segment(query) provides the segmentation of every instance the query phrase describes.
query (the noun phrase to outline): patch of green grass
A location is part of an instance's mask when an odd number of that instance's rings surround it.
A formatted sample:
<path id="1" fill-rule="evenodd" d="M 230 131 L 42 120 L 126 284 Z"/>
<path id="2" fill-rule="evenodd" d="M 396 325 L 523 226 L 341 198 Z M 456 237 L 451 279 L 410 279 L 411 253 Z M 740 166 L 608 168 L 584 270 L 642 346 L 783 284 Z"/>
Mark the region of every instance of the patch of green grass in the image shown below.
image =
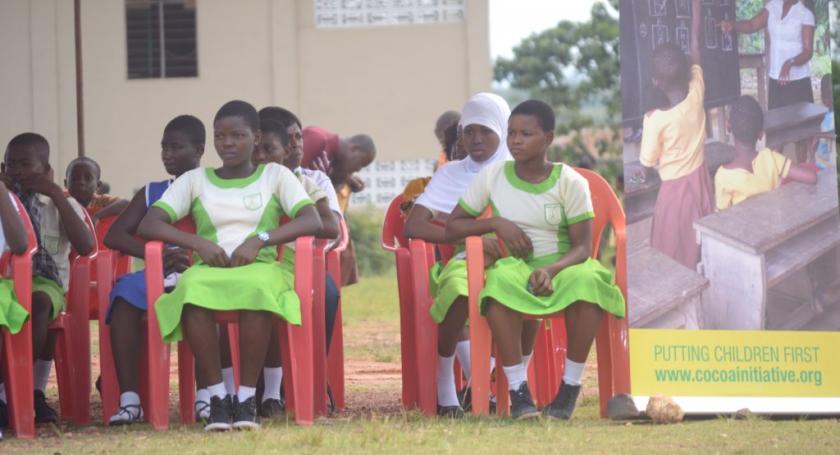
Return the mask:
<path id="1" fill-rule="evenodd" d="M 95 434 L 66 433 L 61 437 L 27 441 L 11 439 L 0 443 L 4 453 L 36 452 L 41 453 L 177 453 L 181 454 L 286 452 L 305 453 L 392 453 L 398 451 L 408 453 L 506 453 L 527 451 L 533 453 L 557 453 L 561 451 L 607 453 L 627 452 L 646 453 L 671 453 L 679 451 L 693 451 L 739 453 L 832 453 L 840 443 L 840 425 L 836 420 L 788 421 L 714 419 L 670 425 L 617 423 L 597 418 L 597 406 L 585 405 L 572 422 L 529 421 L 517 422 L 495 418 L 468 418 L 458 421 L 421 418 L 413 412 L 393 417 L 378 417 L 355 420 L 334 420 L 308 427 L 299 427 L 285 421 L 266 423 L 260 432 L 248 433 L 205 434 L 199 426 L 177 427 L 165 433 L 151 432 L 147 426 L 101 430 Z"/>
<path id="2" fill-rule="evenodd" d="M 397 323 L 396 327 L 398 331 L 399 309 L 399 301 L 395 274 L 387 274 L 378 276 L 365 276 L 360 283 L 342 289 L 342 315 L 345 327 L 361 324 L 384 323 Z"/>

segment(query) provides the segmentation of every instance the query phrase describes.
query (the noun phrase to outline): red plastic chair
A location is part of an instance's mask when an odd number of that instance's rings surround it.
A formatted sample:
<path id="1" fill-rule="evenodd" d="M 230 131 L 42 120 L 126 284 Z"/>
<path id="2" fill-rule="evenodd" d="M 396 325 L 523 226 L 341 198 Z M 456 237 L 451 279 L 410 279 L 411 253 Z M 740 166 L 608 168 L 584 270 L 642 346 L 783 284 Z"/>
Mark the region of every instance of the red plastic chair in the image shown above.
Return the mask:
<path id="1" fill-rule="evenodd" d="M 397 267 L 401 314 L 401 340 L 403 375 L 403 406 L 408 409 L 419 407 L 425 415 L 436 416 L 437 408 L 436 370 L 437 366 L 437 323 L 432 319 L 429 309 L 433 301 L 429 291 L 429 272 L 436 259 L 435 249 L 436 245 L 417 239 L 406 240 L 402 234 L 404 218 L 400 209 L 402 199 L 400 195 L 392 201 L 387 211 L 382 240 L 383 248 L 395 252 L 397 256 Z M 442 259 L 448 260 L 455 250 L 449 245 L 439 245 Z M 455 371 L 456 385 L 459 389 L 463 385 L 461 370 L 456 361 Z M 423 334 L 422 341 L 416 336 Z M 406 400 L 406 396 L 411 397 L 410 401 Z M 388 241 L 400 242 L 388 244 Z M 400 269 L 408 268 L 407 272 Z"/>
<path id="2" fill-rule="evenodd" d="M 294 411 L 296 423 L 303 425 L 311 425 L 314 419 L 313 311 L 313 287 L 314 237 L 299 237 L 295 244 L 295 289 L 300 298 L 302 325 L 295 326 L 278 319 L 277 323 L 281 339 L 282 360 L 287 379 L 286 386 L 288 407 Z M 147 348 L 149 355 L 149 401 L 147 419 L 156 430 L 165 430 L 168 426 L 169 346 L 162 341 L 154 307 L 155 303 L 163 291 L 163 280 L 162 241 L 147 242 L 145 251 L 148 307 Z M 195 390 L 194 359 L 186 340 L 178 343 L 179 388 L 181 419 L 186 423 L 195 421 L 194 406 Z M 238 320 L 238 311 L 216 312 L 216 319 L 221 324 L 236 324 Z M 239 340 L 235 333 L 231 333 L 231 350 L 235 372 L 238 365 L 238 348 L 233 344 Z M 278 252 L 282 254 L 282 246 L 278 246 Z"/>
<path id="3" fill-rule="evenodd" d="M 346 408 L 345 391 L 345 383 L 343 337 L 342 307 L 341 296 L 339 291 L 339 301 L 334 324 L 330 351 L 327 357 L 327 368 L 328 382 L 330 386 L 337 411 L 341 412 Z M 349 231 L 345 220 L 342 217 L 339 221 L 340 233 L 337 245 L 326 254 L 326 268 L 340 292 L 341 280 L 340 253 L 346 249 L 349 242 Z"/>
<path id="4" fill-rule="evenodd" d="M 97 255 L 95 249 L 89 256 L 77 256 L 71 260 L 70 282 L 66 309 L 49 325 L 49 330 L 59 332 L 55 355 L 56 372 L 62 417 L 78 424 L 88 424 L 90 419 L 90 394 L 91 388 L 90 365 L 90 335 L 88 321 L 88 301 L 90 274 L 90 263 Z M 11 422 L 19 437 L 26 438 L 34 437 L 34 420 L 32 395 L 33 383 L 31 336 L 31 322 L 27 321 L 19 333 L 13 336 L 5 332 L 4 355 L 6 362 L 6 381 L 10 407 Z M 27 254 L 11 257 L 16 294 L 22 306 L 31 312 L 32 282 L 32 269 L 31 256 L 37 249 L 37 242 L 31 222 L 20 201 L 16 198 L 18 212 L 22 219 L 29 239 L 29 250 Z M 7 268 L 10 259 L 4 257 L 3 268 Z M 92 228 L 91 220 L 86 216 L 87 227 Z"/>
<path id="5" fill-rule="evenodd" d="M 66 307 L 59 317 L 49 325 L 49 330 L 60 333 L 57 340 L 55 357 L 56 373 L 60 399 L 61 415 L 78 425 L 88 424 L 90 420 L 90 396 L 92 387 L 91 374 L 90 329 L 90 307 L 89 303 L 91 280 L 91 268 L 98 255 L 98 248 L 95 242 L 93 251 L 88 256 L 78 256 L 75 251 L 71 252 L 71 267 Z M 87 212 L 83 212 L 85 223 L 93 236 L 96 230 Z"/>
<path id="6" fill-rule="evenodd" d="M 14 335 L 3 329 L 2 334 L 4 343 L 2 352 L 5 374 L 4 381 L 6 389 L 10 424 L 18 438 L 35 438 L 33 390 L 34 386 L 32 344 L 32 329 L 30 321 L 26 321 L 20 331 Z M 31 313 L 32 281 L 32 256 L 38 249 L 35 233 L 28 215 L 17 197 L 13 195 L 20 216 L 27 234 L 27 251 L 17 256 L 7 252 L 0 258 L 0 268 L 5 276 L 11 276 L 14 282 L 15 292 L 19 303 L 26 311 Z M 9 265 L 11 265 L 11 273 L 9 274 Z"/>
<path id="7" fill-rule="evenodd" d="M 482 243 L 480 237 L 469 237 L 467 241 L 467 262 L 469 286 L 470 332 L 471 340 L 473 414 L 485 415 L 489 413 L 488 398 L 490 390 L 489 369 L 489 360 L 491 349 L 491 333 L 486 321 L 479 311 L 478 296 L 484 285 L 484 263 Z M 630 392 L 628 328 L 627 319 L 618 319 L 611 315 L 606 315 L 596 337 L 598 364 L 599 394 L 601 415 L 605 418 L 608 400 L 618 394 Z M 616 282 L 627 300 L 625 215 L 620 201 L 605 179 L 591 170 L 575 169 L 588 180 L 594 209 L 592 256 L 596 257 L 604 228 L 608 224 L 612 225 L 616 240 Z M 545 338 L 536 344 L 542 349 L 552 351 L 538 353 L 551 364 L 547 372 L 557 386 L 562 375 L 562 367 L 565 356 L 565 331 L 560 329 L 564 323 L 561 313 L 542 317 L 551 320 L 550 343 Z M 498 397 L 497 412 L 501 415 L 508 413 L 508 394 L 500 393 Z M 501 368 L 497 368 L 496 373 L 498 390 L 507 390 L 507 382 Z M 546 374 L 546 370 L 541 370 L 539 374 Z M 556 386 L 550 393 L 556 392 Z"/>
<path id="8" fill-rule="evenodd" d="M 416 338 L 413 320 L 414 307 L 413 298 L 413 284 L 411 276 L 411 259 L 408 247 L 408 241 L 402 234 L 405 220 L 400 209 L 402 201 L 402 195 L 398 195 L 391 202 L 386 212 L 381 235 L 381 244 L 382 248 L 395 254 L 400 311 L 401 367 L 402 383 L 402 404 L 405 409 L 412 409 L 418 406 L 418 374 L 414 342 Z"/>

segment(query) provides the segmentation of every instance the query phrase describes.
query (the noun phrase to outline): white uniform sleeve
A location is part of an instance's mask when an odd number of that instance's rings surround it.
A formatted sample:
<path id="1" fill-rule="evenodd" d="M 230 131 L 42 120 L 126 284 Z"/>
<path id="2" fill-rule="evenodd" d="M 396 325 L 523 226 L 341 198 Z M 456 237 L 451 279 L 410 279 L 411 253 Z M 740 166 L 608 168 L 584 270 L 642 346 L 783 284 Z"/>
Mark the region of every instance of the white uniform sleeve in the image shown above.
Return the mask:
<path id="1" fill-rule="evenodd" d="M 200 172 L 206 172 L 205 168 L 197 168 L 182 175 L 172 182 L 158 201 L 151 206 L 157 207 L 165 211 L 170 216 L 170 222 L 174 223 L 189 214 L 191 205 L 194 199 L 198 194 L 196 183 Z"/>

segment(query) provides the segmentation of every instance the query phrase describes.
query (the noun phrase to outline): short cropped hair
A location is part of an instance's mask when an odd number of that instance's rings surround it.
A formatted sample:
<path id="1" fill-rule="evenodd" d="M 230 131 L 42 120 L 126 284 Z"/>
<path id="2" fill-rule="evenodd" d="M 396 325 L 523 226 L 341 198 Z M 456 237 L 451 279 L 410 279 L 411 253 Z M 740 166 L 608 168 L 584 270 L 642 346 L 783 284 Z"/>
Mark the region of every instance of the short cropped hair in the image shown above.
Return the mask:
<path id="1" fill-rule="evenodd" d="M 375 158 L 376 152 L 376 148 L 374 143 L 371 137 L 365 134 L 358 134 L 353 136 L 348 139 L 351 144 L 359 148 L 362 152 L 371 157 L 371 159 Z"/>
<path id="2" fill-rule="evenodd" d="M 283 125 L 287 128 L 295 124 L 302 129 L 302 125 L 298 117 L 292 112 L 281 107 L 273 106 L 263 107 L 259 112 L 259 117 L 261 121 L 269 120 L 273 120 Z"/>
<path id="3" fill-rule="evenodd" d="M 100 166 L 96 161 L 88 157 L 84 156 L 82 157 L 78 157 L 71 160 L 66 169 L 65 177 L 69 179 L 72 170 L 76 165 L 81 164 L 89 164 L 94 170 L 97 180 L 101 179 L 101 170 Z"/>
<path id="4" fill-rule="evenodd" d="M 19 134 L 10 140 L 7 146 L 7 150 L 12 147 L 23 146 L 35 146 L 37 159 L 48 165 L 50 149 L 49 144 L 45 137 L 37 133 L 29 132 Z"/>
<path id="5" fill-rule="evenodd" d="M 667 87 L 678 87 L 688 83 L 690 75 L 688 61 L 682 49 L 673 43 L 663 43 L 653 52 L 652 65 L 653 77 Z"/>
<path id="6" fill-rule="evenodd" d="M 191 115 L 181 115 L 172 119 L 164 128 L 164 133 L 169 132 L 181 132 L 187 136 L 192 145 L 204 145 L 206 141 L 206 132 L 203 123 L 197 118 Z"/>
<path id="7" fill-rule="evenodd" d="M 556 119 L 555 114 L 551 106 L 542 101 L 531 99 L 523 102 L 516 106 L 511 113 L 511 116 L 518 115 L 527 115 L 536 117 L 543 131 L 550 132 L 554 132 L 556 125 Z"/>
<path id="8" fill-rule="evenodd" d="M 226 103 L 219 109 L 214 118 L 214 124 L 223 118 L 234 117 L 241 117 L 251 129 L 252 131 L 257 132 L 260 128 L 260 119 L 256 110 L 251 104 L 240 100 L 234 100 Z"/>
<path id="9" fill-rule="evenodd" d="M 758 102 L 752 97 L 748 95 L 741 95 L 731 106 L 729 119 L 733 137 L 738 141 L 748 144 L 755 144 L 761 136 L 764 128 L 764 116 L 763 111 Z"/>
<path id="10" fill-rule="evenodd" d="M 263 119 L 260 123 L 260 129 L 263 134 L 272 134 L 277 136 L 281 143 L 283 147 L 287 147 L 289 143 L 289 137 L 286 130 L 287 126 L 278 121 L 270 119 Z"/>

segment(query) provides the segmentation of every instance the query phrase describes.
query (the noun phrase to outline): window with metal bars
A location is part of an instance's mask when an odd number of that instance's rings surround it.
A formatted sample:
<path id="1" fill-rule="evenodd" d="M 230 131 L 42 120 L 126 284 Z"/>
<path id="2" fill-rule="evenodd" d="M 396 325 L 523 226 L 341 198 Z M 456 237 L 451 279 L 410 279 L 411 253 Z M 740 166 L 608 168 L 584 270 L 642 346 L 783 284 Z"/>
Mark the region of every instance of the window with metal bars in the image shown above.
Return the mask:
<path id="1" fill-rule="evenodd" d="M 196 0 L 125 0 L 126 13 L 127 61 L 128 79 L 192 77 L 197 77 Z"/>

